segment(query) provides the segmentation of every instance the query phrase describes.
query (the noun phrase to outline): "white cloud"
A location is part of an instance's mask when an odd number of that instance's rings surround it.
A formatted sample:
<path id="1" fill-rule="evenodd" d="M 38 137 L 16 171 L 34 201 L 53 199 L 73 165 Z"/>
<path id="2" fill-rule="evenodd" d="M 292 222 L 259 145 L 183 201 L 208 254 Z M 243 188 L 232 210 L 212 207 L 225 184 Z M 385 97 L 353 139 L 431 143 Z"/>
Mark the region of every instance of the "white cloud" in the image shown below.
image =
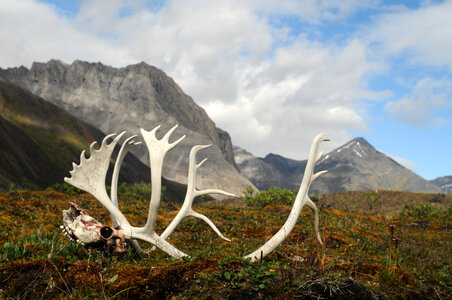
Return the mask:
<path id="1" fill-rule="evenodd" d="M 256 68 L 249 66 L 255 72 L 244 72 L 246 77 L 238 82 L 238 100 L 233 102 L 224 102 L 221 108 L 207 106 L 206 109 L 216 122 L 230 131 L 234 142 L 261 156 L 271 151 L 293 158 L 302 158 L 306 157 L 312 137 L 317 133 L 323 131 L 334 141 L 325 145 L 325 149 L 332 149 L 339 146 L 351 138 L 347 130 L 367 130 L 367 125 L 358 112 L 359 105 L 356 101 L 362 97 L 379 98 L 379 94 L 366 90 L 362 77 L 375 66 L 366 61 L 363 44 L 355 40 L 341 48 L 333 47 L 329 48 L 316 43 L 310 43 L 306 40 L 277 50 L 273 59 Z M 255 136 L 253 131 L 243 128 L 261 128 Z M 244 115 L 238 121 L 236 115 Z"/>
<path id="2" fill-rule="evenodd" d="M 53 58 L 71 62 L 76 59 L 95 61 L 115 61 L 122 64 L 128 63 L 132 61 L 126 52 L 122 49 L 114 46 L 108 40 L 100 39 L 96 34 L 79 30 L 68 20 L 57 15 L 51 7 L 33 0 L 1 0 L 0 5 L 0 46 L 0 67 L 10 67 L 22 65 L 30 66 L 33 61 L 47 61 Z"/>
<path id="3" fill-rule="evenodd" d="M 446 1 L 441 3 L 428 4 L 416 10 L 404 9 L 378 17 L 376 22 L 366 34 L 368 40 L 380 51 L 391 56 L 396 55 L 408 59 L 414 64 L 420 63 L 441 67 L 446 66 L 452 71 L 452 28 L 452 1 Z"/>
<path id="4" fill-rule="evenodd" d="M 451 109 L 452 101 L 447 100 L 451 98 L 451 90 L 452 82 L 444 79 L 424 78 L 418 82 L 413 89 L 411 95 L 408 96 L 396 101 L 389 101 L 385 106 L 385 110 L 390 116 L 403 123 L 416 127 L 424 127 L 428 125 L 443 125 L 448 123 L 450 121 L 438 117 L 435 112 L 442 109 L 449 110 Z"/>
<path id="5" fill-rule="evenodd" d="M 401 165 L 406 168 L 412 170 L 418 168 L 418 167 L 416 164 L 409 160 L 402 157 L 391 154 L 384 153 L 388 156 Z"/>
<path id="6" fill-rule="evenodd" d="M 303 36 L 289 38 L 287 28 L 271 27 L 269 20 L 274 14 L 291 15 L 313 23 L 343 19 L 364 7 L 372 6 L 375 2 L 349 1 L 249 1 L 168 0 L 162 8 L 150 10 L 140 1 L 83 1 L 78 14 L 73 18 L 60 17 L 52 7 L 32 0 L 1 0 L 0 5 L 0 45 L 0 67 L 8 67 L 56 58 L 70 63 L 75 59 L 98 61 L 115 66 L 122 66 L 143 60 L 164 70 L 199 104 L 204 107 L 216 123 L 231 134 L 233 142 L 258 155 L 274 152 L 294 158 L 305 159 L 313 136 L 322 131 L 334 141 L 324 148 L 333 149 L 351 138 L 348 130 L 364 130 L 368 127 L 360 112 L 359 98 L 378 99 L 387 95 L 372 91 L 367 86 L 366 74 L 379 69 L 379 65 L 368 60 L 366 46 L 361 40 L 349 39 L 340 45 L 312 41 Z"/>

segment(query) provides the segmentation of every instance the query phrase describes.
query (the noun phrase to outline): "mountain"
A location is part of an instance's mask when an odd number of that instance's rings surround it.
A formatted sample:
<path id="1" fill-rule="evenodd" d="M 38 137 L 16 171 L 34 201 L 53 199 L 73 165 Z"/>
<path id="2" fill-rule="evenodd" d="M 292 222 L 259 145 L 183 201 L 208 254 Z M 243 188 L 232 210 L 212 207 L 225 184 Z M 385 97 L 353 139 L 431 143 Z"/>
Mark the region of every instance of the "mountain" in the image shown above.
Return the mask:
<path id="1" fill-rule="evenodd" d="M 442 177 L 439 177 L 435 179 L 430 181 L 432 183 L 440 187 L 444 193 L 451 194 L 452 194 L 452 176 L 446 176 Z"/>
<path id="2" fill-rule="evenodd" d="M 240 171 L 242 175 L 249 179 L 254 185 L 260 189 L 264 190 L 268 189 L 273 186 L 284 186 L 284 175 L 269 164 L 267 163 L 261 158 L 254 157 L 252 154 L 241 148 L 235 145 L 233 148 L 234 157 L 236 164 Z"/>
<path id="3" fill-rule="evenodd" d="M 313 183 L 310 192 L 315 193 L 332 193 L 337 192 L 378 189 L 417 192 L 442 192 L 438 187 L 405 168 L 387 156 L 378 151 L 363 138 L 357 138 L 323 156 L 316 165 L 315 172 L 328 169 L 328 173 L 320 177 Z M 243 158 L 237 165 L 240 171 L 252 181 L 258 188 L 265 189 L 271 186 L 276 186 L 291 189 L 298 189 L 303 176 L 307 161 L 300 161 L 288 159 L 271 153 L 262 159 L 256 158 L 249 154 L 246 158 L 238 151 L 235 155 Z M 266 173 L 261 173 L 257 176 L 248 171 L 254 168 L 265 169 Z"/>
<path id="4" fill-rule="evenodd" d="M 24 67 L 0 70 L 0 76 L 63 108 L 71 114 L 107 133 L 127 130 L 129 134 L 139 134 L 139 128 L 150 130 L 158 125 L 162 125 L 158 134 L 159 138 L 176 124 L 180 125 L 173 135 L 170 142 L 185 134 L 185 140 L 169 152 L 165 160 L 163 173 L 164 177 L 177 182 L 186 183 L 188 164 L 188 155 L 193 145 L 213 144 L 210 148 L 200 151 L 198 158 L 210 158 L 198 171 L 198 188 L 220 188 L 231 192 L 240 193 L 250 182 L 235 169 L 230 138 L 226 132 L 216 128 L 214 123 L 200 107 L 169 77 L 161 70 L 143 63 L 120 68 L 115 68 L 98 63 L 90 63 L 77 60 L 69 65 L 55 59 L 45 63 L 33 63 L 30 70 Z M 145 146 L 133 148 L 133 153 L 144 163 L 148 164 L 148 154 Z"/>
<path id="5" fill-rule="evenodd" d="M 44 188 L 50 185 L 63 182 L 63 178 L 69 175 L 72 162 L 79 162 L 81 150 L 88 149 L 93 140 L 101 141 L 105 135 L 94 127 L 70 115 L 62 109 L 27 91 L 5 80 L 0 77 L 0 188 L 5 189 L 11 184 L 21 188 Z M 149 182 L 149 171 L 147 167 L 132 155 L 128 155 L 124 161 L 124 167 L 121 173 L 120 181 L 137 182 Z"/>

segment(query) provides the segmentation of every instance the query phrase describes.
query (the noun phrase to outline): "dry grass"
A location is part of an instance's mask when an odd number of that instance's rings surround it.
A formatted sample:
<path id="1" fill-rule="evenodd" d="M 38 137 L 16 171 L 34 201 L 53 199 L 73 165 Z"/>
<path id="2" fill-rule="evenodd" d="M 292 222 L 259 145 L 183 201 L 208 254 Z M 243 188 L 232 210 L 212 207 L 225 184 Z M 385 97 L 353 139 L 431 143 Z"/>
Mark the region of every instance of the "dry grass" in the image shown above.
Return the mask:
<path id="1" fill-rule="evenodd" d="M 352 193 L 321 196 L 320 205 L 345 197 L 355 200 L 364 210 L 336 207 L 322 208 L 320 218 L 325 247 L 321 247 L 313 237 L 312 216 L 310 210 L 304 210 L 293 232 L 285 242 L 261 262 L 252 264 L 240 258 L 266 241 L 281 227 L 291 208 L 280 204 L 257 208 L 246 206 L 243 200 L 228 200 L 228 205 L 214 206 L 210 202 L 194 208 L 207 215 L 232 242 L 228 243 L 220 239 L 201 221 L 191 218 L 185 219 L 169 239 L 177 247 L 193 256 L 183 261 L 173 260 L 160 251 L 153 251 L 149 257 L 139 258 L 131 251 L 123 257 L 112 257 L 97 250 L 88 250 L 65 240 L 58 228 L 62 220 L 62 210 L 68 207 L 70 201 L 76 202 L 99 220 L 106 222 L 109 214 L 90 196 L 84 194 L 71 196 L 53 191 L 36 192 L 14 191 L 9 193 L 0 193 L 0 263 L 0 297 L 44 299 L 53 298 L 105 298 L 154 299 L 174 298 L 248 299 L 252 298 L 355 299 L 399 298 L 440 299 L 450 298 L 452 291 L 451 263 L 452 219 L 447 210 L 440 208 L 450 201 L 449 195 L 434 206 L 439 209 L 415 216 L 405 211 L 404 215 L 384 215 L 373 211 L 369 214 L 365 212 L 365 199 Z M 148 201 L 134 196 L 122 196 L 120 201 L 122 209 L 133 225 L 142 225 L 147 215 Z M 381 201 L 390 202 L 391 194 L 401 209 L 412 200 L 427 202 L 434 196 L 405 193 L 381 192 Z M 158 220 L 160 233 L 174 216 L 179 204 L 163 203 Z M 400 237 L 401 243 L 396 245 L 391 237 Z M 396 224 L 391 235 L 389 224 Z"/>
<path id="2" fill-rule="evenodd" d="M 366 194 L 370 192 L 361 192 L 355 191 L 321 195 L 319 202 L 320 207 L 332 207 L 347 211 L 361 211 L 369 213 L 379 213 L 393 216 L 397 216 L 407 204 L 414 203 L 418 204 L 423 203 L 436 203 L 434 204 L 440 207 L 447 208 L 452 204 L 452 194 L 440 194 L 418 193 L 411 193 L 395 191 L 378 191 L 379 197 L 371 207 Z"/>

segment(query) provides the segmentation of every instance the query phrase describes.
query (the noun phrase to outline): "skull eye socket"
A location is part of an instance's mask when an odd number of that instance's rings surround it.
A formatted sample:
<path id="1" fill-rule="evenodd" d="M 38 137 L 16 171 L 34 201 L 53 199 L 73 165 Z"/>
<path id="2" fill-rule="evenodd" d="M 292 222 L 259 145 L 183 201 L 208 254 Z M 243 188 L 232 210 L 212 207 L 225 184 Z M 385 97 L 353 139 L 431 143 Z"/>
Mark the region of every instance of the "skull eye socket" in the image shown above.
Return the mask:
<path id="1" fill-rule="evenodd" d="M 113 230 L 112 228 L 108 226 L 105 226 L 101 228 L 100 233 L 101 237 L 105 239 L 107 239 L 111 238 L 113 234 Z"/>

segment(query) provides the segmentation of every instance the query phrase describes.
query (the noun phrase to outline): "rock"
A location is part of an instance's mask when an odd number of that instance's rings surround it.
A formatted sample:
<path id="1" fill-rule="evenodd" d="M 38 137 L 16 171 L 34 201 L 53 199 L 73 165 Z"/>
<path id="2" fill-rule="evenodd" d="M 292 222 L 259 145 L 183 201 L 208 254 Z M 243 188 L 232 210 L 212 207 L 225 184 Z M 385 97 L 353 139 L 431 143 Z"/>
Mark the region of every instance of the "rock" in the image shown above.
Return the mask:
<path id="1" fill-rule="evenodd" d="M 198 144 L 214 144 L 209 148 L 198 153 L 199 160 L 206 157 L 210 160 L 199 169 L 198 184 L 199 188 L 218 188 L 235 193 L 240 193 L 250 182 L 235 169 L 230 138 L 228 134 L 216 128 L 214 122 L 207 116 L 206 112 L 184 93 L 178 85 L 162 71 L 143 62 L 122 68 L 115 68 L 98 63 L 90 63 L 77 60 L 69 65 L 57 60 L 52 60 L 46 63 L 34 63 L 29 71 L 24 67 L 0 70 L 0 75 L 10 81 L 27 89 L 33 93 L 63 108 L 71 114 L 107 133 L 119 132 L 126 130 L 131 134 L 139 134 L 139 127 L 150 130 L 161 123 L 160 133 L 164 133 L 176 124 L 181 125 L 172 136 L 176 139 L 185 134 L 186 138 L 181 144 L 169 152 L 165 161 L 163 175 L 170 180 L 186 184 L 188 165 L 188 154 L 192 146 Z M 135 148 L 133 152 L 142 162 L 148 164 L 148 156 L 146 146 Z"/>
<path id="2" fill-rule="evenodd" d="M 378 151 L 363 138 L 357 138 L 323 156 L 316 165 L 315 172 L 328 169 L 328 172 L 315 181 L 310 189 L 310 193 L 330 193 L 350 191 L 371 190 L 380 189 L 413 192 L 422 192 L 437 193 L 441 191 L 438 187 L 402 166 L 384 154 Z M 273 154 L 269 154 L 264 159 L 254 157 L 250 154 L 246 155 L 240 151 L 236 151 L 235 157 L 239 171 L 259 188 L 264 189 L 273 186 L 291 189 L 298 189 L 302 180 L 307 161 L 297 161 Z"/>

